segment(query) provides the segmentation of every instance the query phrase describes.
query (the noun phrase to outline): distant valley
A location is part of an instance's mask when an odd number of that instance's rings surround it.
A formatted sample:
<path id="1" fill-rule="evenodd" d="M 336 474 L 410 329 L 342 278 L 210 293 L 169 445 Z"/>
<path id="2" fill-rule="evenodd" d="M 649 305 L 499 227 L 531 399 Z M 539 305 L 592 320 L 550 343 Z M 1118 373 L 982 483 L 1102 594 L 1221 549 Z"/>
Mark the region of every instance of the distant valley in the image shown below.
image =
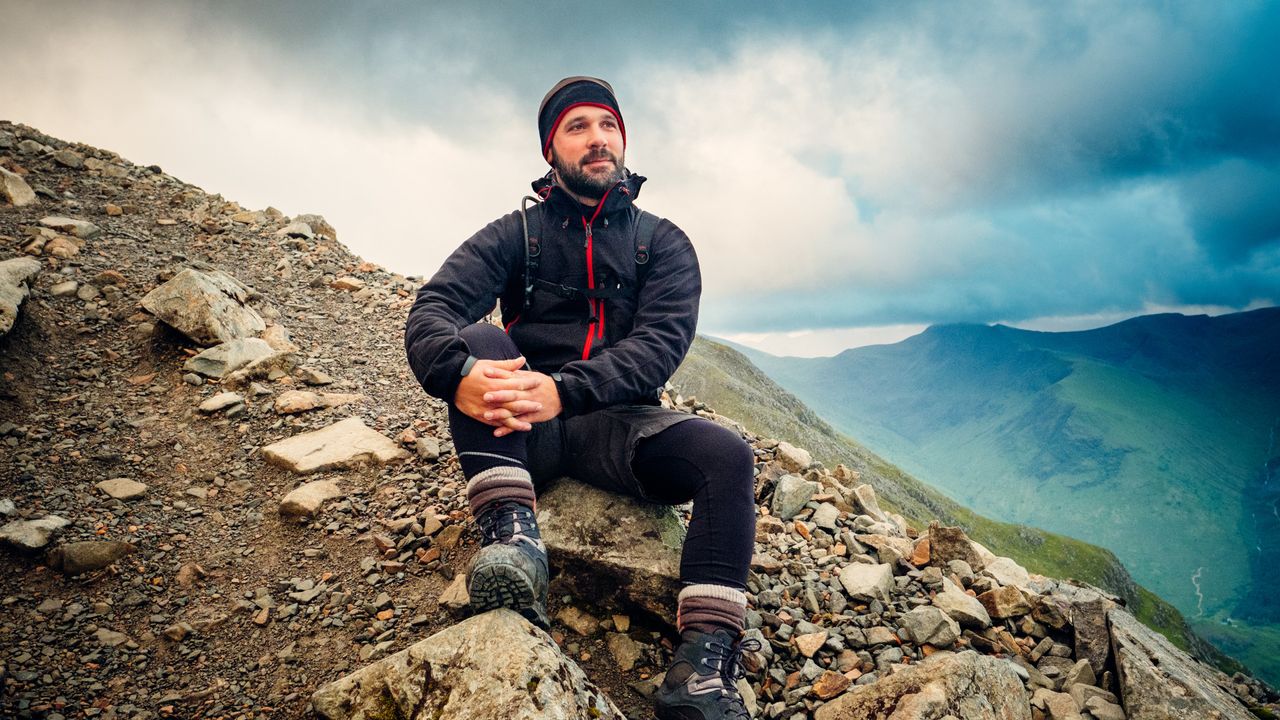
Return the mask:
<path id="1" fill-rule="evenodd" d="M 1168 314 L 1139 317 L 1108 327 L 1081 332 L 1051 333 L 981 325 L 939 325 L 897 344 L 852 349 L 830 358 L 783 358 L 739 347 L 759 368 L 845 434 L 970 508 L 1001 520 L 1032 525 L 1101 545 L 1116 553 L 1136 579 L 1176 605 L 1199 630 L 1276 682 L 1280 677 L 1280 578 L 1273 570 L 1280 562 L 1280 442 L 1280 309 L 1272 308 L 1215 317 Z"/>

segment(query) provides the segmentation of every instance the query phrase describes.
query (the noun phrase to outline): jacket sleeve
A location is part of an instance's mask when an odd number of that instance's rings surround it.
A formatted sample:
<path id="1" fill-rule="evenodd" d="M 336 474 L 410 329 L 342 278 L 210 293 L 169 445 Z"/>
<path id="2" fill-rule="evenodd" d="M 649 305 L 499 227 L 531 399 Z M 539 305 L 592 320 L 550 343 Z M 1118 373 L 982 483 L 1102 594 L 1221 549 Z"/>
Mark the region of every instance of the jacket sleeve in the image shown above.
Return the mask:
<path id="1" fill-rule="evenodd" d="M 656 230 L 650 261 L 652 265 L 639 292 L 633 329 L 625 338 L 589 359 L 570 362 L 561 367 L 558 385 L 565 416 L 587 413 L 617 404 L 652 400 L 656 392 L 674 373 L 686 355 L 695 334 L 701 289 L 701 276 L 694 248 L 685 233 L 669 221 L 663 219 Z"/>
<path id="2" fill-rule="evenodd" d="M 509 278 L 523 260 L 523 235 L 520 228 L 520 215 L 518 211 L 495 221 L 479 231 L 454 251 L 435 274 L 419 290 L 406 322 L 405 345 L 410 366 L 420 384 L 431 395 L 450 402 L 461 379 L 460 372 L 468 356 L 467 346 L 458 334 L 461 329 L 477 321 L 493 309 Z"/>

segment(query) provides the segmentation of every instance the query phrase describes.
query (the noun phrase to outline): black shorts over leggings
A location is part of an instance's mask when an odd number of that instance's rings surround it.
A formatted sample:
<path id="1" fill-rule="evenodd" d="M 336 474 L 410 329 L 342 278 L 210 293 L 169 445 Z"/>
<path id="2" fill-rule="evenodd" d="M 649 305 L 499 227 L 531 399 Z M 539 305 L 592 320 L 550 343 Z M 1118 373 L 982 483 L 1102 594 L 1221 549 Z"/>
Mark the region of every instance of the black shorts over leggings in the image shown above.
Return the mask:
<path id="1" fill-rule="evenodd" d="M 565 419 L 559 418 L 535 425 L 532 431 L 494 438 L 492 427 L 466 416 L 450 405 L 449 419 L 455 446 L 467 477 L 497 465 L 520 465 L 528 469 L 538 490 L 564 474 L 603 489 L 662 504 L 680 504 L 693 500 L 692 516 L 681 559 L 681 579 L 685 584 L 708 583 L 744 589 L 754 541 L 755 515 L 753 470 L 754 454 L 739 434 L 704 418 L 651 406 L 623 405 Z M 466 327 L 460 333 L 473 356 L 483 359 L 508 359 L 519 357 L 520 351 L 499 327 L 482 323 Z"/>

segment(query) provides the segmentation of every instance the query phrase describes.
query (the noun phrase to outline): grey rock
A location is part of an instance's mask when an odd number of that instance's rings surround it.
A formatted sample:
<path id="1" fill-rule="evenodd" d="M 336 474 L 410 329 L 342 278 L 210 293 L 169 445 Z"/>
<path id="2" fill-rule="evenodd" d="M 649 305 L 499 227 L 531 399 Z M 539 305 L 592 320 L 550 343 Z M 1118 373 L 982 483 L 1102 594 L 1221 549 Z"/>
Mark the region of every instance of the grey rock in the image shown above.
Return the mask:
<path id="1" fill-rule="evenodd" d="M 60 569 L 69 576 L 104 568 L 116 562 L 137 549 L 127 542 L 103 540 L 94 540 L 68 543 L 53 549 L 48 553 L 48 561 L 51 566 Z"/>
<path id="2" fill-rule="evenodd" d="M 73 169 L 83 169 L 85 166 L 85 160 L 83 156 L 69 149 L 64 148 L 56 151 L 53 155 L 53 159 L 60 165 Z"/>
<path id="3" fill-rule="evenodd" d="M 432 437 L 418 437 L 415 442 L 415 449 L 419 458 L 426 460 L 435 460 L 439 458 L 441 451 L 439 441 Z"/>
<path id="4" fill-rule="evenodd" d="M 268 462 L 300 474 L 338 468 L 348 468 L 363 464 L 381 464 L 409 458 L 408 452 L 380 433 L 367 427 L 359 418 L 351 417 L 318 430 L 292 436 L 263 448 L 262 454 Z"/>
<path id="5" fill-rule="evenodd" d="M 538 497 L 537 518 L 551 562 L 568 588 L 581 597 L 605 598 L 616 597 L 624 598 L 662 618 L 672 621 L 680 588 L 679 571 L 681 549 L 685 536 L 685 529 L 678 512 L 672 507 L 643 503 L 628 497 L 604 491 L 568 478 L 562 478 Z"/>
<path id="6" fill-rule="evenodd" d="M 840 510 L 830 503 L 821 503 L 815 511 L 812 517 L 812 521 L 820 528 L 832 531 L 837 529 Z"/>
<path id="7" fill-rule="evenodd" d="M 54 297 L 68 297 L 77 295 L 79 284 L 76 280 L 68 280 L 55 284 L 49 288 L 50 294 Z"/>
<path id="8" fill-rule="evenodd" d="M 130 641 L 129 637 L 123 633 L 105 628 L 100 628 L 95 633 L 95 638 L 99 644 L 110 647 L 115 647 L 126 643 Z"/>
<path id="9" fill-rule="evenodd" d="M 802 473 L 813 464 L 812 456 L 808 451 L 794 446 L 784 441 L 779 443 L 776 449 L 776 459 L 785 471 L 795 473 Z"/>
<path id="10" fill-rule="evenodd" d="M 791 519 L 802 510 L 804 506 L 819 489 L 818 483 L 804 480 L 798 476 L 792 474 L 788 474 L 781 477 L 776 484 L 771 511 L 777 517 L 783 520 Z"/>
<path id="11" fill-rule="evenodd" d="M 974 597 L 969 595 L 948 579 L 944 579 L 942 591 L 935 594 L 932 600 L 933 605 L 944 612 L 963 627 L 979 631 L 991 626 L 992 622 L 990 616 L 980 602 Z"/>
<path id="12" fill-rule="evenodd" d="M 71 523 L 67 520 L 54 514 L 34 520 L 18 520 L 12 521 L 0 527 L 0 540 L 18 549 L 30 551 L 43 549 L 61 530 Z"/>
<path id="13" fill-rule="evenodd" d="M 874 600 L 888 601 L 890 591 L 893 586 L 893 575 L 891 566 L 884 564 L 874 564 L 854 563 L 840 570 L 839 581 L 851 599 L 867 602 Z"/>
<path id="14" fill-rule="evenodd" d="M 37 199 L 36 194 L 26 182 L 23 177 L 0 166 L 0 197 L 7 201 L 15 207 L 23 207 L 33 204 Z"/>
<path id="15" fill-rule="evenodd" d="M 873 487 L 868 484 L 862 484 L 853 489 L 849 497 L 850 504 L 854 506 L 856 512 L 869 516 L 878 522 L 888 522 L 888 518 L 878 505 L 878 501 Z"/>
<path id="16" fill-rule="evenodd" d="M 608 633 L 606 637 L 606 646 L 617 664 L 619 671 L 628 672 L 633 669 L 642 656 L 641 648 L 634 640 L 624 633 Z"/>
<path id="17" fill-rule="evenodd" d="M 949 715 L 967 720 L 1030 720 L 1031 715 L 1026 692 L 1018 675 L 1007 662 L 972 652 L 939 653 L 868 684 L 858 684 L 821 707 L 814 714 L 815 720 L 933 720 Z"/>
<path id="18" fill-rule="evenodd" d="M 303 222 L 293 222 L 277 231 L 274 235 L 309 239 L 313 238 L 315 234 L 307 223 Z"/>
<path id="19" fill-rule="evenodd" d="M 265 330 L 265 323 L 258 313 L 246 305 L 249 295 L 248 289 L 228 274 L 218 271 L 206 273 L 191 269 L 184 269 L 167 282 L 148 293 L 140 302 L 144 308 L 198 344 L 211 345 L 252 336 Z"/>
<path id="20" fill-rule="evenodd" d="M 92 239 L 98 237 L 102 231 L 98 226 L 91 222 L 82 220 L 56 216 L 44 217 L 39 221 L 41 225 L 82 239 Z"/>
<path id="21" fill-rule="evenodd" d="M 16 321 L 19 307 L 29 292 L 28 280 L 42 268 L 41 261 L 28 257 L 18 257 L 0 262 L 0 335 L 6 334 Z"/>
<path id="22" fill-rule="evenodd" d="M 228 374 L 245 366 L 258 359 L 269 356 L 275 352 L 266 341 L 256 338 L 239 338 L 222 343 L 207 349 L 187 360 L 184 364 L 183 369 L 219 380 Z"/>
<path id="23" fill-rule="evenodd" d="M 992 561 L 987 563 L 983 570 L 984 574 L 994 579 L 1001 585 L 1017 587 L 1021 589 L 1029 589 L 1031 581 L 1028 571 L 1012 559 L 1005 557 L 997 557 Z"/>
<path id="24" fill-rule="evenodd" d="M 1124 707 L 1130 720 L 1164 720 L 1168 718 L 1211 718 L 1217 720 L 1253 720 L 1254 716 L 1232 695 L 1218 685 L 1225 677 L 1198 662 L 1171 644 L 1167 639 L 1138 622 L 1131 614 L 1117 607 L 1108 611 L 1118 682 Z"/>
<path id="25" fill-rule="evenodd" d="M 229 409 L 243 404 L 243 397 L 237 393 L 233 392 L 222 392 L 210 397 L 199 404 L 198 411 L 204 414 L 210 414 Z"/>
<path id="26" fill-rule="evenodd" d="M 328 720 L 372 720 L 383 717 L 399 717 L 414 720 L 433 718 L 500 718 L 514 720 L 576 720 L 589 717 L 610 720 L 623 720 L 623 714 L 557 646 L 549 636 L 510 610 L 496 610 L 463 621 L 386 658 L 321 687 L 311 698 L 315 714 Z"/>
<path id="27" fill-rule="evenodd" d="M 0 516 L 8 516 L 14 514 L 16 511 L 16 507 L 13 501 L 8 498 L 0 498 Z"/>
<path id="28" fill-rule="evenodd" d="M 952 646 L 960 635 L 960 627 L 958 623 L 937 607 L 921 606 L 903 614 L 899 620 L 899 626 L 908 633 L 916 644 L 929 644 L 943 648 Z"/>

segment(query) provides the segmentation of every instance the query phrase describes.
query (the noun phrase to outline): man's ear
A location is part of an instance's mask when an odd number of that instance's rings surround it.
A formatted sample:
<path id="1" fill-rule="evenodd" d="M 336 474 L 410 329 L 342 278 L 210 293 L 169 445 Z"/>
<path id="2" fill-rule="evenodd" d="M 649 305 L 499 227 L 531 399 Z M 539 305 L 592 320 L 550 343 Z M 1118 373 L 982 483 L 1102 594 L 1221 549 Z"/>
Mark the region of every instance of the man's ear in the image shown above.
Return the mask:
<path id="1" fill-rule="evenodd" d="M 549 165 L 552 164 L 552 154 L 549 148 L 544 154 L 544 159 Z"/>

